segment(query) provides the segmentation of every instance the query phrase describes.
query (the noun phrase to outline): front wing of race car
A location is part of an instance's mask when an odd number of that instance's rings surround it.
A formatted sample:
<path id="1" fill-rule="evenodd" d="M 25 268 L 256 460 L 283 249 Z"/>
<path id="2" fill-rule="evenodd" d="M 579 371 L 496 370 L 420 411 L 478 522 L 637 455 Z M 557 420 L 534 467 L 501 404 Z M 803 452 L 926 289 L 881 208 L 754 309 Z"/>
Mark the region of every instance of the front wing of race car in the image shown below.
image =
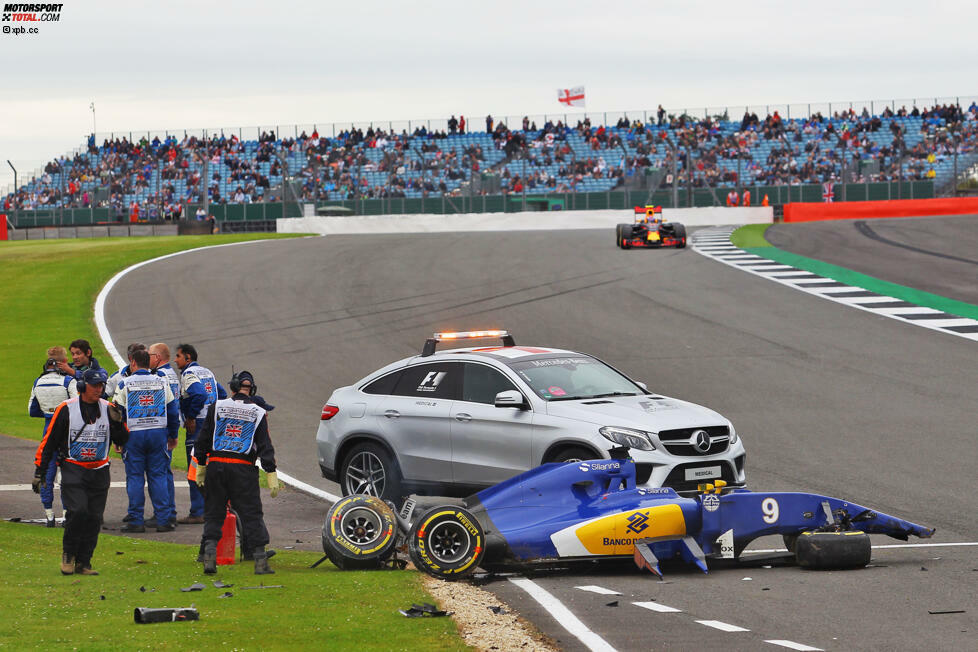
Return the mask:
<path id="1" fill-rule="evenodd" d="M 674 237 L 668 236 L 658 236 L 651 239 L 647 237 L 637 237 L 622 239 L 621 248 L 658 248 L 671 247 L 682 248 L 685 244 L 685 240 L 681 240 Z"/>
<path id="2" fill-rule="evenodd" d="M 660 225 L 639 225 L 619 224 L 616 228 L 616 245 L 620 248 L 626 249 L 637 248 L 662 248 L 666 247 L 682 248 L 686 247 L 686 231 L 684 225 L 677 223 L 667 223 Z"/>

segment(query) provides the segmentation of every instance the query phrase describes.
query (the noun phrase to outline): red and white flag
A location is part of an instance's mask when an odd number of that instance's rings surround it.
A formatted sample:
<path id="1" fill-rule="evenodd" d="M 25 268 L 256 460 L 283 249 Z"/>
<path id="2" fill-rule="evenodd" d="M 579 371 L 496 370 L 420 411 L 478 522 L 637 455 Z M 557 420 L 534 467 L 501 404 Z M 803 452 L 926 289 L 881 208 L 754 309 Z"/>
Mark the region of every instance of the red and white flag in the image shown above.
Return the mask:
<path id="1" fill-rule="evenodd" d="M 824 203 L 833 203 L 834 199 L 834 184 L 831 182 L 824 182 L 823 185 L 823 192 L 822 194 Z"/>
<path id="2" fill-rule="evenodd" d="M 583 86 L 566 89 L 559 89 L 557 90 L 559 102 L 567 106 L 576 106 L 585 107 L 585 90 Z"/>

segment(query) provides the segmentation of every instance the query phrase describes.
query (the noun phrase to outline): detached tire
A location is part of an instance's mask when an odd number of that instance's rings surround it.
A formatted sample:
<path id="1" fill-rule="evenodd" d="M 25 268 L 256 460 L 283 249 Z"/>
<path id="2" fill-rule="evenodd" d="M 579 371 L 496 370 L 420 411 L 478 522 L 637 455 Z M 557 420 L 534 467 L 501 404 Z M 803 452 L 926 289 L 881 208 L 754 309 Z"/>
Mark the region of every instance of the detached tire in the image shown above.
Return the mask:
<path id="1" fill-rule="evenodd" d="M 677 249 L 686 247 L 687 240 L 687 236 L 685 226 L 679 223 L 673 224 L 674 237 L 679 240 L 679 244 L 675 245 Z"/>
<path id="2" fill-rule="evenodd" d="M 322 541 L 324 551 L 332 563 L 342 570 L 374 569 L 393 552 L 397 536 L 396 519 L 392 508 L 375 496 L 355 495 L 340 499 L 328 511 L 322 530 Z"/>
<path id="3" fill-rule="evenodd" d="M 849 531 L 847 532 L 802 532 L 795 542 L 795 554 L 798 564 L 803 568 L 814 570 L 849 569 L 865 567 L 871 561 L 871 539 L 866 533 L 859 531 Z"/>
<path id="4" fill-rule="evenodd" d="M 483 528 L 476 518 L 466 509 L 454 506 L 439 506 L 426 511 L 413 525 L 408 537 L 410 557 L 416 568 L 437 578 L 450 581 L 460 579 L 473 573 L 481 561 L 485 547 L 485 536 Z"/>

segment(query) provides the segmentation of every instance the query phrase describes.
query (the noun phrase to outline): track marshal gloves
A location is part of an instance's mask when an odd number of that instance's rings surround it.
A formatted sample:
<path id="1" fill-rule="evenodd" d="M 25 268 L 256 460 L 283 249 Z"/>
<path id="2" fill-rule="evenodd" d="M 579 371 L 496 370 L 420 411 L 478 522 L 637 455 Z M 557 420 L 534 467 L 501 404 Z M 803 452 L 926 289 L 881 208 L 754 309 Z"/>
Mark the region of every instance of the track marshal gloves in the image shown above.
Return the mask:
<path id="1" fill-rule="evenodd" d="M 196 484 L 202 489 L 205 485 L 206 469 L 206 465 L 199 465 L 196 471 Z"/>
<path id="2" fill-rule="evenodd" d="M 123 420 L 123 414 L 121 408 L 115 402 L 110 402 L 108 405 L 108 415 L 113 421 L 120 422 Z"/>
<path id="3" fill-rule="evenodd" d="M 43 476 L 39 466 L 37 467 L 32 481 L 32 489 L 34 493 L 40 493 L 41 489 L 46 489 L 47 487 L 46 480 Z"/>
<path id="4" fill-rule="evenodd" d="M 277 476 L 277 472 L 271 472 L 267 474 L 267 481 L 270 492 L 271 497 L 273 498 L 277 497 L 281 487 L 280 483 Z"/>

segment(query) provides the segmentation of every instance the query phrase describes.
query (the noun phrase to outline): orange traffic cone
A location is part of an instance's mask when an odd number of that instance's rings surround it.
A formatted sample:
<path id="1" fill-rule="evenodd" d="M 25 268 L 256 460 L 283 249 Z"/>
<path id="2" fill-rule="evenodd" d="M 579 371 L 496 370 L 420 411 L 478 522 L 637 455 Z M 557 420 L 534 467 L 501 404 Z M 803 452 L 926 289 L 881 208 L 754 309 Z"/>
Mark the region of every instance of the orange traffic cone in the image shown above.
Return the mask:
<path id="1" fill-rule="evenodd" d="M 217 565 L 232 565 L 236 563 L 235 558 L 236 539 L 237 533 L 236 515 L 228 509 L 222 529 L 222 536 L 217 546 Z"/>

